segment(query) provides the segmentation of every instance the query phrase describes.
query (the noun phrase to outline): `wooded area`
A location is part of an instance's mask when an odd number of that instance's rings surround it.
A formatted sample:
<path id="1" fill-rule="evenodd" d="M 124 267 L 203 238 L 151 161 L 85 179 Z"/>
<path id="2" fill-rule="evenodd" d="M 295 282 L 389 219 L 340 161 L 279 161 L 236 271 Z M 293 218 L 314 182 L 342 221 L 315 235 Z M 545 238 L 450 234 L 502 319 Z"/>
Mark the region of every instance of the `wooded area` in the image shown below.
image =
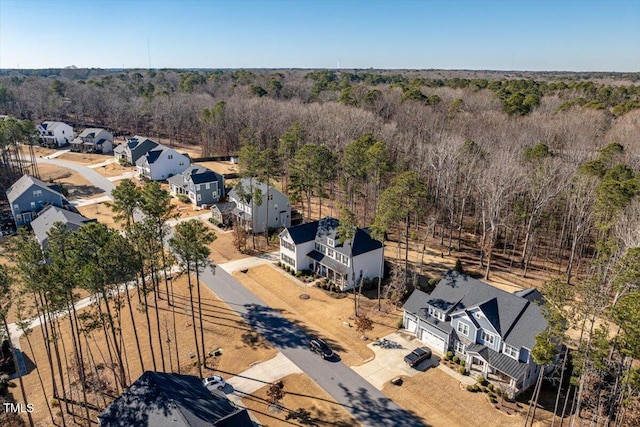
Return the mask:
<path id="1" fill-rule="evenodd" d="M 146 71 L 59 70 L 49 75 L 25 76 L 16 71 L 0 78 L 0 111 L 37 122 L 43 119 L 64 120 L 77 128 L 88 124 L 107 127 L 121 133 L 144 134 L 201 146 L 203 156 L 239 154 L 244 174 L 269 182 L 280 181 L 293 202 L 310 218 L 312 200 L 322 212 L 323 200 L 331 199 L 354 224 L 373 227 L 379 239 L 391 238 L 405 243 L 404 281 L 412 274 L 408 258 L 409 244 L 425 245 L 428 238 L 438 238 L 442 252 L 465 254 L 483 267 L 487 279 L 495 269 L 517 269 L 525 278 L 531 270 L 545 270 L 552 279 L 542 289 L 548 301 L 551 329 L 541 340 L 571 347 L 572 385 L 565 391 L 567 413 L 575 413 L 599 425 L 636 425 L 640 420 L 640 370 L 636 362 L 640 355 L 640 181 L 640 87 L 629 83 L 639 76 L 592 75 L 593 81 L 576 74 L 527 74 L 517 77 L 490 73 L 421 71 L 401 72 L 306 70 Z M 567 325 L 582 332 L 576 341 L 564 336 Z M 536 353 L 542 363 L 549 355 Z"/>

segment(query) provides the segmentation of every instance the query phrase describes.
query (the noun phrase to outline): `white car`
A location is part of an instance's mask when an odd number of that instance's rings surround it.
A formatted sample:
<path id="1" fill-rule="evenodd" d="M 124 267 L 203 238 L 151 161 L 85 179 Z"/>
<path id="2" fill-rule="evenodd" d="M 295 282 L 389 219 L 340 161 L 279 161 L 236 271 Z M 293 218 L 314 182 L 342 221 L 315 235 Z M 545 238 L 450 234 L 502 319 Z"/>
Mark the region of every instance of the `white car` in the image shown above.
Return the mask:
<path id="1" fill-rule="evenodd" d="M 215 376 L 208 377 L 203 380 L 203 384 L 208 388 L 218 388 L 216 389 L 221 390 L 225 387 L 226 383 L 224 379 L 220 376 L 214 375 Z"/>

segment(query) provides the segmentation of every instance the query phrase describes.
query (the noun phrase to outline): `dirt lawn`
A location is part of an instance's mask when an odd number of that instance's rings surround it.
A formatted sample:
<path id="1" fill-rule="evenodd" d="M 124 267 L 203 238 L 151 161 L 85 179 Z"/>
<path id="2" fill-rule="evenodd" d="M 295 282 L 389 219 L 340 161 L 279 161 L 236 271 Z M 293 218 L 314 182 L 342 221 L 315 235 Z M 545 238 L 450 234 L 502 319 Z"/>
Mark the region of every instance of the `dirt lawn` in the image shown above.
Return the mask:
<path id="1" fill-rule="evenodd" d="M 488 400 L 487 396 L 483 393 L 471 393 L 461 387 L 458 381 L 437 368 L 432 368 L 413 377 L 403 377 L 403 383 L 400 387 L 388 383 L 383 387 L 383 392 L 401 406 L 410 409 L 428 425 L 440 427 L 519 427 L 523 425 L 523 417 L 512 412 L 508 416 L 506 410 L 497 410 Z"/>
<path id="2" fill-rule="evenodd" d="M 214 263 L 218 264 L 247 257 L 249 256 L 240 252 L 235 248 L 233 243 L 234 237 L 233 233 L 221 232 L 207 221 L 203 222 L 213 229 L 216 235 L 216 240 L 209 245 L 211 252 L 210 258 Z"/>
<path id="3" fill-rule="evenodd" d="M 103 190 L 94 186 L 85 178 L 80 174 L 70 169 L 55 165 L 45 164 L 38 164 L 38 170 L 40 174 L 40 179 L 46 182 L 54 182 L 62 185 L 68 192 L 68 199 L 72 200 L 78 198 L 86 198 L 97 195 L 102 194 Z"/>
<path id="4" fill-rule="evenodd" d="M 369 341 L 361 340 L 361 334 L 356 331 L 353 320 L 354 303 L 352 293 L 341 299 L 335 299 L 320 289 L 309 285 L 305 289 L 310 298 L 305 300 L 299 297 L 306 291 L 303 287 L 276 267 L 271 265 L 263 265 L 249 269 L 247 273 L 237 272 L 232 275 L 272 308 L 282 310 L 282 314 L 288 319 L 300 323 L 312 333 L 324 338 L 333 349 L 337 351 L 343 362 L 349 366 L 357 366 L 372 358 L 374 354 L 366 345 Z M 378 303 L 361 296 L 359 300 L 363 311 L 368 313 L 374 324 L 374 329 L 366 334 L 371 339 L 384 336 L 396 330 L 402 315 L 400 311 L 388 313 L 378 312 L 375 308 Z"/>
<path id="5" fill-rule="evenodd" d="M 120 224 L 116 223 L 113 216 L 113 212 L 107 204 L 103 202 L 104 203 L 97 203 L 84 206 L 77 208 L 79 212 L 83 215 L 88 218 L 95 219 L 100 223 L 104 224 L 113 229 L 121 230 L 122 228 Z"/>
<path id="6" fill-rule="evenodd" d="M 87 165 L 91 165 L 101 163 L 105 161 L 113 158 L 113 155 L 107 154 L 84 153 L 74 152 L 68 152 L 56 157 L 59 159 L 65 161 Z"/>
<path id="7" fill-rule="evenodd" d="M 197 162 L 196 164 L 200 166 L 208 168 L 220 174 L 226 174 L 237 173 L 239 172 L 239 168 L 237 164 L 232 164 L 227 161 L 209 161 L 207 162 Z"/>
<path id="8" fill-rule="evenodd" d="M 156 328 L 156 310 L 152 295 L 148 296 L 149 317 L 152 328 L 151 336 L 155 353 L 156 367 L 152 362 L 146 316 L 138 307 L 138 297 L 135 290 L 130 290 L 133 311 L 142 352 L 145 370 L 152 369 L 169 372 L 179 372 L 175 348 L 179 349 L 180 370 L 182 374 L 198 375 L 198 369 L 192 365 L 193 360 L 190 356 L 195 350 L 186 275 L 174 276 L 173 291 L 175 297 L 177 338 L 174 334 L 172 309 L 167 305 L 165 292 L 160 292 L 163 299 L 158 301 L 161 341 Z M 242 372 L 255 363 L 267 360 L 275 356 L 277 352 L 248 326 L 243 319 L 228 306 L 217 298 L 206 286 L 202 285 L 202 307 L 205 335 L 205 348 L 207 352 L 222 348 L 221 356 L 208 358 L 207 366 L 234 373 Z M 33 415 L 38 425 L 50 425 L 46 402 L 40 387 L 34 364 L 39 367 L 47 392 L 47 398 L 51 400 L 51 377 L 42 338 L 42 328 L 36 327 L 30 337 L 34 352 L 29 349 L 27 340 L 23 337 L 20 346 L 25 354 L 30 371 L 24 378 L 25 388 L 29 403 L 33 403 L 35 408 Z M 98 363 L 103 363 L 107 368 L 98 371 L 99 378 L 108 382 L 109 389 L 116 395 L 113 377 L 108 370 L 110 365 L 104 333 L 98 328 L 82 341 L 88 367 L 90 356 Z M 128 307 L 124 306 L 122 313 L 122 338 L 124 351 L 125 367 L 131 382 L 139 377 L 143 371 L 141 366 Z M 69 330 L 68 317 L 60 318 L 61 335 L 66 345 L 67 360 L 71 362 L 74 358 Z M 104 400 L 91 393 L 89 400 L 99 408 L 105 408 Z M 81 400 L 80 392 L 74 388 L 72 398 Z M 161 363 L 160 347 L 162 342 L 165 363 Z M 95 305 L 80 311 L 95 313 Z M 16 397 L 21 396 L 19 386 L 12 390 Z M 194 302 L 197 306 L 196 291 L 194 286 Z M 164 281 L 161 281 L 160 290 L 165 290 Z M 214 372 L 206 368 L 204 375 Z M 80 413 L 80 407 L 75 407 L 76 412 Z M 200 323 L 196 314 L 196 326 Z M 92 411 L 92 417 L 96 416 L 97 412 Z M 62 358 L 63 368 L 66 361 Z M 112 400 L 107 398 L 106 405 Z"/>
<path id="9" fill-rule="evenodd" d="M 93 170 L 108 178 L 111 177 L 119 176 L 127 172 L 132 172 L 136 171 L 136 167 L 126 167 L 117 162 L 106 165 L 98 167 Z"/>
<path id="10" fill-rule="evenodd" d="M 243 398 L 242 402 L 259 421 L 263 426 L 275 427 L 300 426 L 305 425 L 296 420 L 285 420 L 286 414 L 299 408 L 304 408 L 310 412 L 312 417 L 317 420 L 317 425 L 332 425 L 346 427 L 359 425 L 348 412 L 310 378 L 304 374 L 294 374 L 283 378 L 285 396 L 280 403 L 284 408 L 283 412 L 275 413 L 270 410 L 267 395 L 268 385 Z"/>

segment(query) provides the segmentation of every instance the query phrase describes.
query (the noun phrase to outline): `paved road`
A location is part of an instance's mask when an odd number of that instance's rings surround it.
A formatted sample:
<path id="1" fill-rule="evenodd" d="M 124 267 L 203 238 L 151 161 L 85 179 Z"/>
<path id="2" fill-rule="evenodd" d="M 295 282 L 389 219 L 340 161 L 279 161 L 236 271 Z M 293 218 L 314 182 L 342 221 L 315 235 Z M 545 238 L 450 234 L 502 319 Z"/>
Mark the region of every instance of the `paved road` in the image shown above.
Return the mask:
<path id="1" fill-rule="evenodd" d="M 95 186 L 101 189 L 109 196 L 111 195 L 111 191 L 115 188 L 115 184 L 113 183 L 93 169 L 83 165 L 56 159 L 36 158 L 36 162 L 40 164 L 50 164 L 71 169 L 79 173 Z"/>
<path id="2" fill-rule="evenodd" d="M 406 410 L 402 409 L 354 371 L 339 361 L 325 361 L 308 349 L 309 338 L 302 325 L 288 321 L 276 310 L 271 308 L 221 268 L 217 268 L 215 273 L 210 269 L 205 270 L 200 279 L 225 302 L 296 365 L 315 381 L 339 403 L 343 405 L 361 424 L 368 427 L 410 426 L 425 426 L 412 414 Z M 94 185 L 103 189 L 109 196 L 115 185 L 89 167 L 59 160 L 38 158 L 39 163 L 59 165 L 77 171 Z M 334 350 L 343 351 L 337 342 L 327 342 Z"/>
<path id="3" fill-rule="evenodd" d="M 402 409 L 359 375 L 340 361 L 325 361 L 308 349 L 309 339 L 302 324 L 294 324 L 286 319 L 276 310 L 271 308 L 239 283 L 223 269 L 217 268 L 214 275 L 210 268 L 201 274 L 201 280 L 234 310 L 242 316 L 255 330 L 261 334 L 303 371 L 313 379 L 339 403 L 343 405 L 362 425 L 374 427 L 405 426 L 424 426 L 410 411 Z M 342 350 L 337 343 L 329 342 L 332 347 L 338 351 Z"/>

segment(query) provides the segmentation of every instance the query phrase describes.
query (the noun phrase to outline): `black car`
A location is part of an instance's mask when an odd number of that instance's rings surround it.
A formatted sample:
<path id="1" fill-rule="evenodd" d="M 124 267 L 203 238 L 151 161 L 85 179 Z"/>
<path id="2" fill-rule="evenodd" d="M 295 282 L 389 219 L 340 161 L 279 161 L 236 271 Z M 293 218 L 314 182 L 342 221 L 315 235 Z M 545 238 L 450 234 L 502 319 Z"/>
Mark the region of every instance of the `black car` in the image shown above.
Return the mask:
<path id="1" fill-rule="evenodd" d="M 432 354 L 431 350 L 427 347 L 418 347 L 409 354 L 404 357 L 405 362 L 410 366 L 414 367 L 421 362 L 430 358 Z"/>
<path id="2" fill-rule="evenodd" d="M 323 359 L 328 359 L 333 357 L 334 353 L 322 339 L 312 339 L 310 342 L 310 347 L 311 351 L 321 355 Z"/>

